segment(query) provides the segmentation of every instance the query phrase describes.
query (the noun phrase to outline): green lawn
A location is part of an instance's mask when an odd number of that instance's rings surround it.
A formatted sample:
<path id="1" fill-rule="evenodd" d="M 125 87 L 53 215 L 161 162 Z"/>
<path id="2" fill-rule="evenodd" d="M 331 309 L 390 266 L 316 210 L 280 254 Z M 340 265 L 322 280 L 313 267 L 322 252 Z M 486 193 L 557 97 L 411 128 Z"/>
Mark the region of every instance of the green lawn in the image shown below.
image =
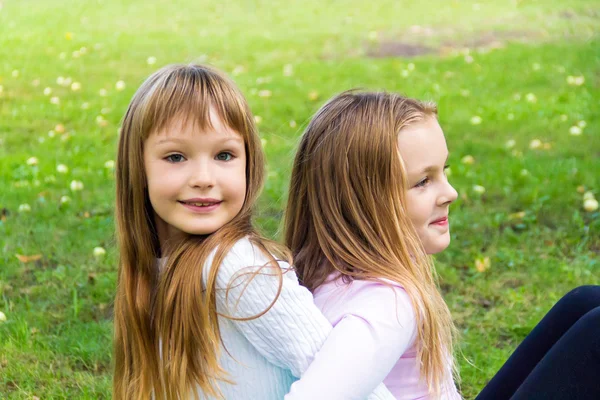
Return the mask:
<path id="1" fill-rule="evenodd" d="M 100 0 L 92 1 L 0 0 L 0 308 L 7 320 L 0 323 L 0 398 L 15 399 L 96 399 L 111 398 L 111 306 L 115 288 L 116 262 L 113 213 L 114 185 L 110 160 L 114 160 L 120 119 L 136 87 L 156 68 L 174 62 L 204 61 L 229 72 L 246 93 L 259 122 L 269 161 L 269 177 L 261 202 L 259 223 L 268 235 L 277 237 L 295 144 L 312 113 L 331 95 L 352 87 L 386 89 L 437 102 L 450 149 L 451 179 L 461 196 L 452 209 L 453 242 L 449 250 L 437 257 L 441 284 L 460 331 L 462 390 L 466 399 L 474 396 L 560 295 L 579 285 L 600 282 L 600 211 L 584 209 L 584 192 L 600 200 L 600 1 L 521 0 L 476 2 L 452 0 L 408 1 L 251 1 L 219 2 L 175 0 L 134 1 Z M 106 254 L 94 254 L 95 247 L 106 249 Z"/>

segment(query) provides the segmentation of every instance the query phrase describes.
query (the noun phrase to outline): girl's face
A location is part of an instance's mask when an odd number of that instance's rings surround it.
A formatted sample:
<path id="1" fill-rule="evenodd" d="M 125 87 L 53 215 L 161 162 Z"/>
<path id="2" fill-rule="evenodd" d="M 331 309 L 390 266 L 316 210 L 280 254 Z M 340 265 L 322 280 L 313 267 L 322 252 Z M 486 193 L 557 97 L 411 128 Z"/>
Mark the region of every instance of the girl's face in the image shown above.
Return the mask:
<path id="1" fill-rule="evenodd" d="M 163 131 L 153 132 L 144 143 L 144 162 L 149 196 L 154 212 L 160 241 L 182 232 L 189 234 L 202 235 L 213 233 L 236 216 L 244 204 L 246 188 L 246 160 L 245 145 L 242 136 L 225 125 L 212 109 L 210 115 L 213 127 L 203 131 L 195 127 L 193 123 L 185 123 L 180 119 L 174 119 Z"/>
<path id="2" fill-rule="evenodd" d="M 457 197 L 457 192 L 449 183 L 445 173 L 448 151 L 443 131 L 435 118 L 430 117 L 402 129 L 398 137 L 399 150 L 406 169 L 409 185 L 407 193 L 407 208 L 409 216 L 414 225 L 427 253 L 434 254 L 443 251 L 450 243 L 449 221 L 448 216 L 449 206 Z"/>

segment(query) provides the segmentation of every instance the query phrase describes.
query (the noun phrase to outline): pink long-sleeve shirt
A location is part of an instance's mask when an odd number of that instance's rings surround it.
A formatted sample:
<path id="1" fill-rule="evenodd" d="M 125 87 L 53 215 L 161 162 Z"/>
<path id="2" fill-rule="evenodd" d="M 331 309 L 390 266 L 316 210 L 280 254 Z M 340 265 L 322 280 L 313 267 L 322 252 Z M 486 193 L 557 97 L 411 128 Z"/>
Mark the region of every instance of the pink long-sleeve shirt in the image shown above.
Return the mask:
<path id="1" fill-rule="evenodd" d="M 330 380 L 333 385 L 348 385 L 352 387 L 353 399 L 365 399 L 382 380 L 395 398 L 405 400 L 433 400 L 425 382 L 420 379 L 419 366 L 416 358 L 417 336 L 415 316 L 409 296 L 401 286 L 390 281 L 380 282 L 356 280 L 346 284 L 342 279 L 331 276 L 329 280 L 315 290 L 314 299 L 316 305 L 335 328 L 331 335 L 335 335 L 336 348 L 327 351 L 336 351 L 337 365 L 345 366 L 334 371 L 319 361 L 331 358 L 321 353 L 315 359 L 301 379 L 292 385 L 291 394 L 300 389 L 307 393 L 307 387 L 320 378 Z M 441 394 L 434 399 L 452 400 L 461 399 L 449 372 Z M 321 398 L 322 393 L 315 393 L 315 398 Z"/>

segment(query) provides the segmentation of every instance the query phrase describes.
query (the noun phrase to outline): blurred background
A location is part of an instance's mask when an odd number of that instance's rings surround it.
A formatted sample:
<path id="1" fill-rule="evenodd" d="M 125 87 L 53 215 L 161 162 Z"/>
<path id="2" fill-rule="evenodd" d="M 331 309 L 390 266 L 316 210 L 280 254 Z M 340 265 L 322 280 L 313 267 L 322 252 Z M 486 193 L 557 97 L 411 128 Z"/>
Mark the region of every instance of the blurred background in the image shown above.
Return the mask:
<path id="1" fill-rule="evenodd" d="M 422 1 L 241 0 L 221 2 L 170 0 L 91 1 L 0 0 L 0 399 L 109 399 L 111 390 L 112 308 L 117 266 L 113 213 L 114 191 L 113 169 L 120 121 L 135 90 L 148 75 L 167 63 L 208 63 L 228 73 L 246 93 L 260 130 L 268 159 L 268 179 L 260 204 L 258 224 L 269 237 L 278 238 L 292 159 L 298 138 L 313 113 L 331 96 L 349 88 L 396 91 L 412 97 L 436 101 L 450 150 L 451 180 L 461 196 L 451 209 L 453 242 L 448 250 L 436 257 L 441 286 L 461 334 L 459 360 L 464 398 L 472 399 L 559 296 L 578 285 L 600 283 L 600 213 L 597 206 L 600 195 L 600 2 L 543 0 L 478 1 L 438 0 Z"/>

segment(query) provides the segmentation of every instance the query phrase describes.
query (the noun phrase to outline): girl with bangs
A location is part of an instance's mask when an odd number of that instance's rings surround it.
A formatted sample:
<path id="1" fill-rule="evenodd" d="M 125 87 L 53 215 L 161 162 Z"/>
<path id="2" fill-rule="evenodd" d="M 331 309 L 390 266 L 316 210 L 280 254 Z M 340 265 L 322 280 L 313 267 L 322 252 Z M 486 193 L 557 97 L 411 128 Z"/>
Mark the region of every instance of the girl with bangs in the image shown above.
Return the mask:
<path id="1" fill-rule="evenodd" d="M 436 105 L 389 93 L 348 91 L 334 97 L 316 113 L 302 136 L 292 171 L 285 225 L 285 242 L 292 252 L 295 268 L 301 281 L 313 294 L 317 305 L 335 328 L 329 339 L 335 346 L 324 348 L 300 380 L 293 384 L 290 395 L 308 394 L 308 398 L 337 398 L 339 388 L 333 385 L 326 391 L 311 391 L 319 379 L 343 380 L 353 387 L 354 395 L 347 399 L 362 399 L 382 381 L 397 399 L 409 400 L 442 399 L 461 399 L 454 382 L 458 375 L 453 354 L 455 330 L 449 310 L 439 291 L 434 267 L 429 255 L 443 251 L 450 243 L 448 208 L 458 195 L 446 178 L 448 151 L 443 131 L 438 123 Z M 574 290 L 562 298 L 525 340 L 481 393 L 477 399 L 599 399 L 600 343 L 600 286 L 585 286 Z M 336 353 L 343 368 L 327 365 L 330 351 Z"/>
<path id="2" fill-rule="evenodd" d="M 290 263 L 289 250 L 259 235 L 252 225 L 252 212 L 264 180 L 264 156 L 253 117 L 243 96 L 231 81 L 213 69 L 197 65 L 176 65 L 163 68 L 148 78 L 134 95 L 125 115 L 119 140 L 116 167 L 116 222 L 120 255 L 117 290 L 114 309 L 114 364 L 113 398 L 117 400 L 213 398 L 271 400 L 283 398 L 296 378 L 301 376 L 321 348 L 325 353 L 321 358 L 336 366 L 335 343 L 325 339 L 332 331 L 331 325 L 314 304 L 310 292 L 300 285 Z M 373 399 L 394 399 L 381 384 L 368 398 Z M 350 399 L 349 387 L 338 399 Z M 301 399 L 314 399 L 301 391 L 296 390 Z"/>

